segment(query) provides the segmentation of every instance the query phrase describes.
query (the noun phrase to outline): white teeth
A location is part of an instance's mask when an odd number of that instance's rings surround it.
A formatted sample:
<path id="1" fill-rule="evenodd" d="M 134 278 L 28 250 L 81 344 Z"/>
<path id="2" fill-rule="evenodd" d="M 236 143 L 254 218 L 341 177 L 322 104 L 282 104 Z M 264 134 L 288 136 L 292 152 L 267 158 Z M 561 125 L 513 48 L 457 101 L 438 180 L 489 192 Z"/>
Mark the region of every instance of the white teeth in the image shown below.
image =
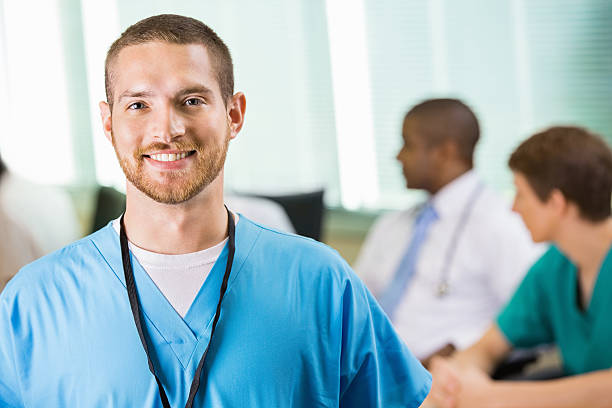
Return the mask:
<path id="1" fill-rule="evenodd" d="M 187 157 L 188 153 L 182 153 L 174 154 L 176 153 L 173 153 L 169 154 L 158 154 L 150 155 L 149 157 L 154 160 L 159 161 L 170 162 L 179 160 L 183 159 Z"/>

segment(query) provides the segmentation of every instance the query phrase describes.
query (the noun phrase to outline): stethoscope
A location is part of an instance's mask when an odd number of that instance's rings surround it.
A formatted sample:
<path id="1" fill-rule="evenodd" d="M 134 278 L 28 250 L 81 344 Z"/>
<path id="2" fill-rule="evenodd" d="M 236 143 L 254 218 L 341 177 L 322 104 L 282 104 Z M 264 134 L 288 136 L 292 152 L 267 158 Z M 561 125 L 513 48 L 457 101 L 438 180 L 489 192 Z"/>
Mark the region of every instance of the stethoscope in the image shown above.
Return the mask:
<path id="1" fill-rule="evenodd" d="M 466 225 L 476 203 L 484 188 L 484 184 L 479 182 L 470 195 L 468 200 L 463 208 L 459 221 L 455 227 L 452 234 L 450 243 L 447 248 L 445 253 L 444 262 L 440 273 L 440 277 L 435 289 L 435 295 L 439 298 L 445 297 L 450 292 L 449 277 L 450 266 L 456 254 L 460 239 L 465 230 Z"/>

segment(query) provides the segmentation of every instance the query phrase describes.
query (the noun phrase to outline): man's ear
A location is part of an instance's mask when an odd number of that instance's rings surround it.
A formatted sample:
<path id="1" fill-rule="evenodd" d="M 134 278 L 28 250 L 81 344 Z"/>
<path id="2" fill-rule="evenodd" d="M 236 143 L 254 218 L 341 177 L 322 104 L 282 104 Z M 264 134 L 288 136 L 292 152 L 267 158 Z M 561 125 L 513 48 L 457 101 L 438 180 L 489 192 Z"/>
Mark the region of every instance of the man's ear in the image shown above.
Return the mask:
<path id="1" fill-rule="evenodd" d="M 228 103 L 227 107 L 227 111 L 228 125 L 230 129 L 230 137 L 231 139 L 235 138 L 241 129 L 244 123 L 245 112 L 246 108 L 246 100 L 245 95 L 241 92 L 234 94 Z"/>
<path id="2" fill-rule="evenodd" d="M 104 132 L 108 140 L 112 143 L 112 123 L 111 110 L 109 104 L 102 100 L 99 104 L 100 113 Z"/>
<path id="3" fill-rule="evenodd" d="M 456 152 L 456 147 L 453 143 L 448 140 L 444 140 L 430 147 L 429 147 L 431 154 L 431 159 L 440 166 L 444 166 L 447 164 L 455 161 L 457 150 Z"/>
<path id="4" fill-rule="evenodd" d="M 454 161 L 460 157 L 459 152 L 459 148 L 456 142 L 449 139 L 445 139 L 438 146 L 439 155 L 443 161 Z"/>
<path id="5" fill-rule="evenodd" d="M 570 204 L 563 194 L 559 189 L 556 188 L 551 191 L 547 200 L 546 205 L 553 211 L 555 215 L 562 216 L 567 214 L 570 209 Z"/>

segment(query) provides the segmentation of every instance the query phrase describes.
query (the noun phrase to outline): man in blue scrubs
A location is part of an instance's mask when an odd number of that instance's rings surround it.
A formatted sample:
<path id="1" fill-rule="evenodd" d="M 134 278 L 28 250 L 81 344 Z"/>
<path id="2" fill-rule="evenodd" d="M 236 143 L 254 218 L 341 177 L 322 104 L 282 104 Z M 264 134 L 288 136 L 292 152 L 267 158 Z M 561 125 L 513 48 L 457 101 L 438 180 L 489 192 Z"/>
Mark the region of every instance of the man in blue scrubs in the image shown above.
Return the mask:
<path id="1" fill-rule="evenodd" d="M 165 15 L 148 18 L 128 28 L 110 48 L 106 63 L 107 102 L 100 103 L 103 126 L 127 178 L 127 204 L 124 216 L 99 231 L 23 268 L 0 296 L 0 407 L 171 407 L 332 407 L 418 407 L 429 392 L 431 377 L 408 351 L 367 289 L 333 250 L 312 240 L 267 229 L 225 209 L 223 202 L 223 168 L 229 141 L 237 136 L 244 122 L 245 94 L 233 92 L 233 70 L 228 49 L 215 33 L 199 21 L 180 16 Z"/>

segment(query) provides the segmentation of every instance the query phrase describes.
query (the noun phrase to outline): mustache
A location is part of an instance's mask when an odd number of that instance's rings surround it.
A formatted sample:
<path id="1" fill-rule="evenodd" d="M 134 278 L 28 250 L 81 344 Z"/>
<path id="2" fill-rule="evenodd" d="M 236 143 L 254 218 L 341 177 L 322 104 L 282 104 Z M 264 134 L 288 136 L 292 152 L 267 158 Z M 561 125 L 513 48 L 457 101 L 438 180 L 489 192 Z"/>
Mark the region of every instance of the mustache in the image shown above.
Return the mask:
<path id="1" fill-rule="evenodd" d="M 200 144 L 190 141 L 178 141 L 170 144 L 160 142 L 152 143 L 144 147 L 139 147 L 134 153 L 135 158 L 139 158 L 144 155 L 148 155 L 155 152 L 163 150 L 199 151 L 203 148 Z"/>

